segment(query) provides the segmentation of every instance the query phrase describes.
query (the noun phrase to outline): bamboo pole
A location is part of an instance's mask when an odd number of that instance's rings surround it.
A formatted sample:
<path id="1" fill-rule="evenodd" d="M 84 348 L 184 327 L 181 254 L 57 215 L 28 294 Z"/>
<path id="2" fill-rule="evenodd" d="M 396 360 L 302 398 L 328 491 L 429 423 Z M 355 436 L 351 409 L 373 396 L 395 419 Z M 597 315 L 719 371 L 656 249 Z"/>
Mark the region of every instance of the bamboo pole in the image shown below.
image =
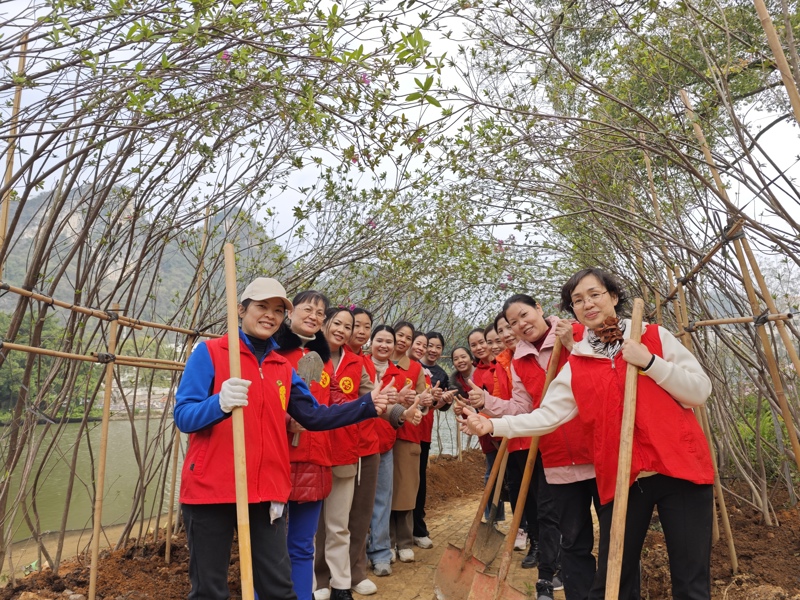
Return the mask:
<path id="1" fill-rule="evenodd" d="M 91 561 L 88 600 L 95 600 L 96 594 L 101 526 L 102 513 L 104 494 L 104 486 L 111 401 L 111 395 L 114 379 L 114 363 L 106 364 L 104 397 L 98 469 L 96 484 L 93 531 L 91 547 Z M 113 355 L 116 350 L 118 322 L 114 319 L 110 324 L 109 331 L 108 352 Z M 114 304 L 114 310 L 118 310 L 120 305 Z"/>
<path id="2" fill-rule="evenodd" d="M 4 251 L 11 198 L 11 182 L 13 177 L 14 159 L 14 153 L 16 148 L 18 116 L 21 102 L 22 84 L 15 86 L 15 91 L 12 106 L 9 140 L 7 152 L 5 177 L 4 181 L 6 189 L 0 202 L 0 251 Z M 28 32 L 22 36 L 18 69 L 19 77 L 24 76 L 28 39 Z M 0 262 L 0 281 L 2 278 L 5 260 Z"/>
<path id="3" fill-rule="evenodd" d="M 165 557 L 165 563 L 169 564 L 171 560 L 172 531 L 173 527 L 175 498 L 177 483 L 177 473 L 180 448 L 180 430 L 174 425 L 174 433 L 172 455 L 172 466 L 170 496 L 166 534 Z M 203 236 L 198 265 L 196 290 L 193 303 L 191 327 L 195 328 L 200 301 L 200 294 L 203 271 L 203 265 L 208 239 L 210 216 L 210 204 L 206 209 Z M 197 336 L 191 336 L 188 341 L 186 355 L 187 361 L 197 340 Z"/>
<path id="4" fill-rule="evenodd" d="M 131 325 L 125 317 L 118 315 L 114 315 L 106 311 L 85 307 L 53 298 L 45 295 L 20 288 L 4 282 L 0 284 L 0 290 L 8 291 L 35 300 L 43 302 L 52 306 L 56 306 L 70 310 L 74 312 L 98 318 L 106 321 L 119 320 L 120 324 L 140 330 L 144 327 Z"/>
<path id="5" fill-rule="evenodd" d="M 247 470 L 245 448 L 244 421 L 243 408 L 237 407 L 232 410 L 232 418 L 237 517 L 239 550 L 242 596 L 243 600 L 254 600 L 254 592 L 247 483 Z M 224 247 L 228 337 L 229 342 L 230 376 L 237 378 L 241 376 L 239 336 L 237 310 L 238 306 L 234 246 L 227 242 Z"/>
<path id="6" fill-rule="evenodd" d="M 710 424 L 706 407 L 702 405 L 695 409 L 695 414 L 701 426 L 707 441 L 714 471 L 714 492 L 720 507 L 720 511 L 727 542 L 732 571 L 733 575 L 738 572 L 738 558 L 732 533 L 726 502 L 719 475 L 716 452 L 713 442 Z M 679 283 L 679 293 L 681 309 L 681 326 L 686 330 L 688 326 L 688 305 L 683 286 Z M 715 502 L 712 506 L 713 511 L 712 532 L 712 543 L 716 543 L 719 539 L 719 526 L 717 518 L 718 514 Z M 683 345 L 694 355 L 693 342 L 690 335 L 685 335 L 682 340 Z"/>
<path id="7" fill-rule="evenodd" d="M 624 399 L 615 494 L 613 503 L 605 594 L 606 598 L 615 599 L 619 597 L 620 582 L 624 545 L 624 540 L 630 483 L 633 444 L 639 367 L 628 363 L 626 373 Z M 636 298 L 633 303 L 630 338 L 638 343 L 641 339 L 644 304 L 642 299 Z"/>
<path id="8" fill-rule="evenodd" d="M 792 415 L 788 405 L 777 364 L 768 335 L 764 326 L 757 326 L 756 330 L 767 362 L 768 371 L 772 381 L 793 451 L 797 468 L 800 470 L 800 442 L 798 438 Z M 741 240 L 736 239 L 734 243 L 736 254 L 742 273 L 745 289 L 754 315 L 759 309 L 759 304 L 748 268 Z"/>
<path id="9" fill-rule="evenodd" d="M 8 342 L 0 342 L 0 349 L 13 350 L 29 353 L 71 360 L 104 364 L 107 363 L 115 363 L 122 366 L 127 366 L 139 368 L 147 368 L 157 370 L 175 370 L 182 371 L 184 367 L 182 363 L 169 364 L 155 363 L 146 360 L 138 361 L 128 360 L 134 357 L 119 357 L 112 355 L 113 360 L 106 360 L 100 356 L 84 355 L 19 344 Z M 112 321 L 113 324 L 118 321 Z"/>
<path id="10" fill-rule="evenodd" d="M 770 15 L 763 0 L 754 0 L 756 11 L 767 38 L 768 43 L 774 56 L 776 65 L 780 73 L 790 101 L 795 118 L 800 124 L 800 95 L 793 77 L 780 40 L 776 31 Z"/>
<path id="11" fill-rule="evenodd" d="M 744 324 L 756 322 L 761 319 L 772 322 L 780 322 L 793 319 L 794 314 L 790 312 L 776 313 L 764 315 L 756 315 L 752 317 L 745 316 L 743 317 L 731 317 L 707 320 L 695 321 L 688 324 L 690 330 L 697 327 L 733 324 Z M 689 331 L 683 331 L 680 336 L 691 332 Z"/>
<path id="12" fill-rule="evenodd" d="M 800 444 L 785 394 L 776 361 L 765 328 L 761 325 L 756 328 L 767 363 L 768 368 L 791 443 L 797 467 L 800 471 Z M 729 199 L 703 132 L 697 120 L 686 92 L 681 89 L 681 96 L 686 108 L 689 118 L 692 122 L 695 135 L 700 145 L 720 195 L 729 203 Z M 739 264 L 744 285 L 751 307 L 753 314 L 758 314 L 760 309 L 748 268 L 742 242 L 738 239 L 743 222 L 739 220 L 740 227 L 731 227 L 726 234 L 726 240 L 733 239 L 736 254 Z M 764 295 L 769 296 L 768 292 Z"/>
<path id="13" fill-rule="evenodd" d="M 773 314 L 777 313 L 777 308 L 749 243 L 745 236 L 741 241 L 744 251 L 760 289 L 768 310 Z M 792 318 L 792 313 L 782 313 L 788 315 L 785 320 L 784 318 L 767 319 L 770 321 L 774 321 L 787 352 L 794 367 L 796 373 L 800 374 L 800 360 L 789 333 L 787 330 L 783 321 Z"/>

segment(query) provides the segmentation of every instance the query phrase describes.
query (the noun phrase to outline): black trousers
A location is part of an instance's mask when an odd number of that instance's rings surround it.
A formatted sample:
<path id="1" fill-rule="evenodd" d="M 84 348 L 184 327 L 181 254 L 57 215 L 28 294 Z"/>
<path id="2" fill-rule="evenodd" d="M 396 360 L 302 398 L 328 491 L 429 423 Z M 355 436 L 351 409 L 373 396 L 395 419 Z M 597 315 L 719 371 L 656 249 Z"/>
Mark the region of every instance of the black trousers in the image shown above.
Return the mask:
<path id="1" fill-rule="evenodd" d="M 517 450 L 508 454 L 506 473 L 504 481 L 509 493 L 509 498 L 512 510 L 515 510 L 519 495 L 524 469 L 528 454 L 528 450 Z M 523 517 L 520 526 L 528 532 L 530 538 L 539 541 L 539 532 L 538 515 L 535 476 L 535 470 L 525 502 Z"/>
<path id="2" fill-rule="evenodd" d="M 431 444 L 430 442 L 420 441 L 420 447 L 421 451 L 420 458 L 420 478 L 415 507 L 413 511 L 413 537 L 426 537 L 430 535 L 425 522 L 426 511 L 425 513 L 426 493 L 426 475 Z"/>
<path id="3" fill-rule="evenodd" d="M 539 564 L 538 571 L 540 579 L 551 580 L 559 567 L 559 550 L 561 534 L 558 527 L 558 515 L 550 485 L 546 481 L 540 453 L 537 456 L 528 494 L 525 499 L 524 514 L 529 536 L 538 542 L 539 552 Z M 512 505 L 516 505 L 518 498 L 525 466 L 527 460 L 528 450 L 520 450 L 510 453 L 507 467 L 509 490 L 512 500 Z"/>
<path id="4" fill-rule="evenodd" d="M 712 485 L 700 485 L 684 480 L 661 475 L 655 475 L 638 479 L 630 489 L 627 511 L 620 591 L 620 598 L 632 598 L 639 579 L 639 559 L 654 507 L 658 507 L 659 516 L 665 537 L 670 566 L 673 600 L 707 600 L 711 599 L 710 586 L 710 561 L 712 530 L 712 514 L 713 491 Z M 590 600 L 604 599 L 613 505 L 613 501 L 600 507 L 598 514 L 600 531 L 598 570 L 589 596 Z"/>
<path id="5" fill-rule="evenodd" d="M 600 510 L 600 503 L 597 489 L 596 480 L 592 479 L 566 484 L 554 484 L 550 486 L 557 510 L 561 540 L 561 568 L 566 600 L 587 600 L 596 573 L 597 565 L 593 554 L 594 536 L 591 508 L 594 503 L 596 512 Z"/>
<path id="6" fill-rule="evenodd" d="M 183 504 L 182 509 L 190 551 L 189 574 L 191 585 L 189 600 L 228 600 L 230 596 L 228 581 L 228 570 L 234 533 L 237 521 L 235 504 L 215 504 L 195 505 Z M 292 568 L 287 549 L 286 532 L 286 514 L 271 524 L 269 514 L 270 502 L 249 504 L 249 510 L 254 586 L 259 598 L 273 600 L 297 600 L 291 578 Z"/>

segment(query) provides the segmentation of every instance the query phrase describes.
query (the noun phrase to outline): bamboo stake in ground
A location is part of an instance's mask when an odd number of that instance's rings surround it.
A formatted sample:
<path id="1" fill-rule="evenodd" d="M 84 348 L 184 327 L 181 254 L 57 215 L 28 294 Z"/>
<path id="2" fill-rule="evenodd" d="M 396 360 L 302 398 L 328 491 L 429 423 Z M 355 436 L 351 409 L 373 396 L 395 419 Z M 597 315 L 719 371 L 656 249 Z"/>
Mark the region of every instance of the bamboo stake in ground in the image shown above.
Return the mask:
<path id="1" fill-rule="evenodd" d="M 254 600 L 254 592 L 247 484 L 247 474 L 243 408 L 237 407 L 232 410 L 232 423 L 234 443 L 234 461 L 237 515 L 237 522 L 242 595 L 243 600 Z M 239 335 L 237 310 L 238 304 L 234 247 L 231 243 L 226 243 L 224 248 L 227 313 L 230 366 L 230 376 L 238 379 L 241 375 Z"/>
<path id="2" fill-rule="evenodd" d="M 776 65 L 779 70 L 791 104 L 795 118 L 800 124 L 800 95 L 793 77 L 780 40 L 775 29 L 772 19 L 763 0 L 754 0 L 755 6 L 758 16 L 767 38 L 768 43 L 774 56 Z"/>
<path id="3" fill-rule="evenodd" d="M 609 599 L 617 599 L 619 595 L 621 571 L 624 548 L 624 539 L 630 482 L 632 455 L 639 367 L 629 363 L 627 366 L 617 474 L 611 525 L 605 597 Z M 642 320 L 644 305 L 643 300 L 636 298 L 633 303 L 630 339 L 640 342 L 642 333 Z"/>
<path id="4" fill-rule="evenodd" d="M 96 481 L 95 502 L 93 518 L 93 531 L 91 547 L 91 561 L 88 600 L 95 600 L 96 594 L 102 513 L 104 494 L 104 488 L 111 400 L 111 395 L 114 379 L 114 364 L 109 362 L 106 366 L 100 449 L 98 460 L 98 471 Z M 116 343 L 118 324 L 115 320 L 110 323 L 109 331 L 108 352 L 113 355 L 116 350 Z M 114 304 L 113 310 L 118 310 L 120 305 Z"/>
<path id="5" fill-rule="evenodd" d="M 6 235 L 10 201 L 11 201 L 11 181 L 13 176 L 14 154 L 16 146 L 18 116 L 21 100 L 22 84 L 16 86 L 12 105 L 11 120 L 7 153 L 5 177 L 4 181 L 6 189 L 0 202 L 0 250 L 4 247 L 6 240 Z M 25 33 L 22 38 L 20 52 L 18 72 L 20 76 L 24 75 L 28 38 L 29 34 Z M 0 279 L 2 279 L 5 260 L 0 262 Z"/>

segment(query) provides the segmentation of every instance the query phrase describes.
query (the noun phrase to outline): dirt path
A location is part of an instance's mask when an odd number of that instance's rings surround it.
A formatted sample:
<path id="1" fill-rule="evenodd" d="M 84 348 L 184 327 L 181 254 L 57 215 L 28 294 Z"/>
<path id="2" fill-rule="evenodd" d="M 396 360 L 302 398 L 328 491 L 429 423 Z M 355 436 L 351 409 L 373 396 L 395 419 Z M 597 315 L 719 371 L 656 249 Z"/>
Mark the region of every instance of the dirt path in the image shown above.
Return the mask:
<path id="1" fill-rule="evenodd" d="M 394 563 L 392 577 L 370 577 L 378 587 L 378 597 L 395 600 L 432 600 L 434 573 L 448 541 L 459 547 L 463 547 L 467 533 L 479 501 L 480 496 L 476 494 L 448 502 L 447 511 L 437 510 L 426 519 L 434 548 L 427 550 L 415 548 L 415 563 Z M 538 573 L 536 569 L 521 569 L 520 564 L 525 554 L 516 550 L 509 577 L 509 582 L 523 592 L 530 591 L 535 599 L 535 585 Z M 499 555 L 487 572 L 495 573 L 500 560 Z M 556 600 L 564 599 L 563 591 L 558 591 L 555 596 Z M 500 530 L 506 531 L 510 519 L 510 515 L 505 524 L 501 524 Z"/>

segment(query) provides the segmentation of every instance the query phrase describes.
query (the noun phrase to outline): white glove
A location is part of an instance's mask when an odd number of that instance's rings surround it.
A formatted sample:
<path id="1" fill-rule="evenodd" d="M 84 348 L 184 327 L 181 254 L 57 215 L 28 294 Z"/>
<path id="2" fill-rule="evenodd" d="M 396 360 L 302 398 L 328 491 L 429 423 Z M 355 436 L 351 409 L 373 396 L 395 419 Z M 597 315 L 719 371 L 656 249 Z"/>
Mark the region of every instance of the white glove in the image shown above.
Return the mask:
<path id="1" fill-rule="evenodd" d="M 231 378 L 222 383 L 219 395 L 219 402 L 221 410 L 226 413 L 230 413 L 234 407 L 243 407 L 248 405 L 248 389 L 251 384 L 251 381 L 239 378 Z"/>

